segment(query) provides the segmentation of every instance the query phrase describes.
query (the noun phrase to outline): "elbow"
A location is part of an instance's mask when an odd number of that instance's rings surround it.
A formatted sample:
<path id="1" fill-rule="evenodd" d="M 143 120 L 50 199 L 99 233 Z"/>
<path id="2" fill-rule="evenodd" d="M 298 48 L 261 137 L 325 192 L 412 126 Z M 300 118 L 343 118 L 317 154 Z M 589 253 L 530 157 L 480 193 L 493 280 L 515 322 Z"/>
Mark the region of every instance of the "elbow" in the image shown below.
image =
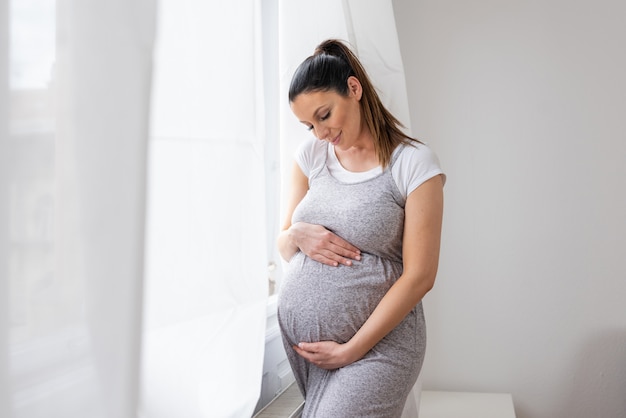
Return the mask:
<path id="1" fill-rule="evenodd" d="M 433 289 L 435 284 L 435 276 L 433 275 L 431 279 L 427 280 L 425 280 L 424 286 L 425 292 L 423 293 L 427 293 Z"/>
<path id="2" fill-rule="evenodd" d="M 436 274 L 431 274 L 424 277 L 420 280 L 419 279 L 420 290 L 423 295 L 427 294 L 429 292 L 434 288 L 435 282 Z"/>
<path id="3" fill-rule="evenodd" d="M 410 283 L 412 284 L 413 292 L 420 299 L 434 288 L 437 271 L 422 271 L 407 275 L 411 278 Z"/>
<path id="4" fill-rule="evenodd" d="M 435 276 L 433 276 L 432 279 L 428 280 L 427 279 L 424 283 L 424 295 L 434 289 L 432 288 L 435 287 Z"/>

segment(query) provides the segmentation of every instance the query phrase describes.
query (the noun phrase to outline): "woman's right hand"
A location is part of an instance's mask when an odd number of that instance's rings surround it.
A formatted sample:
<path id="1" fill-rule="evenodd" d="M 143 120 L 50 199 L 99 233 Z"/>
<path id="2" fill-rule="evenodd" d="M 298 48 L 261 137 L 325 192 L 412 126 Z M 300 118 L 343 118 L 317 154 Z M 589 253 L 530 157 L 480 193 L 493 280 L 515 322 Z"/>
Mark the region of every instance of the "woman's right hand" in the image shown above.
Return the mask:
<path id="1" fill-rule="evenodd" d="M 360 260 L 361 257 L 359 249 L 347 241 L 320 225 L 312 224 L 300 222 L 291 225 L 288 231 L 290 237 L 293 243 L 305 254 L 312 259 L 324 264 L 332 266 L 337 266 L 340 264 L 351 266 L 353 260 Z"/>

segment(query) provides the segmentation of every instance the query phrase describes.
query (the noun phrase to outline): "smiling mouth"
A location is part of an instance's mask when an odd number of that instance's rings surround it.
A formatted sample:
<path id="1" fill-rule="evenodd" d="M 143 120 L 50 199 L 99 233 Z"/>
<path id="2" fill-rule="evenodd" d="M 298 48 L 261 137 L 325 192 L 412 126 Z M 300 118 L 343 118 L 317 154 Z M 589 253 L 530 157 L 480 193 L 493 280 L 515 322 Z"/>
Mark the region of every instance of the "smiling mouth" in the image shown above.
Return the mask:
<path id="1" fill-rule="evenodd" d="M 336 136 L 338 137 L 336 137 L 330 141 L 332 143 L 330 144 L 336 145 L 339 141 L 340 135 L 341 137 L 341 132 Z"/>

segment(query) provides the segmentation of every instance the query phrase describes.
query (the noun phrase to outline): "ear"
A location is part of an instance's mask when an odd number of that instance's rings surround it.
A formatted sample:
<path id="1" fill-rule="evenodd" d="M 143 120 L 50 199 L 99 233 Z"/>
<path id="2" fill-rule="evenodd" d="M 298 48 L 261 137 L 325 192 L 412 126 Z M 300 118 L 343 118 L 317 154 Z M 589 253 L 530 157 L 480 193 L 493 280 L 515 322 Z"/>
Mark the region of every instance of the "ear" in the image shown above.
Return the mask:
<path id="1" fill-rule="evenodd" d="M 357 101 L 360 101 L 363 91 L 362 86 L 359 80 L 354 76 L 350 76 L 347 81 L 349 94 L 351 97 L 355 97 Z"/>

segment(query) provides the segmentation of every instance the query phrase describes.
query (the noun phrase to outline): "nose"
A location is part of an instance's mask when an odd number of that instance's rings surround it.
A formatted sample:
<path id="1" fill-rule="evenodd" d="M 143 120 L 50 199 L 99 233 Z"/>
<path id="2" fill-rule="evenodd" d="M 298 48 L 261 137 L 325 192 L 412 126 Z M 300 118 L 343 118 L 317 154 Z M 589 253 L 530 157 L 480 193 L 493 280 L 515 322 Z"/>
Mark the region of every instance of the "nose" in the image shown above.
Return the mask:
<path id="1" fill-rule="evenodd" d="M 327 139 L 329 135 L 329 129 L 323 126 L 318 125 L 314 127 L 314 131 L 315 135 L 318 139 L 323 140 Z"/>

